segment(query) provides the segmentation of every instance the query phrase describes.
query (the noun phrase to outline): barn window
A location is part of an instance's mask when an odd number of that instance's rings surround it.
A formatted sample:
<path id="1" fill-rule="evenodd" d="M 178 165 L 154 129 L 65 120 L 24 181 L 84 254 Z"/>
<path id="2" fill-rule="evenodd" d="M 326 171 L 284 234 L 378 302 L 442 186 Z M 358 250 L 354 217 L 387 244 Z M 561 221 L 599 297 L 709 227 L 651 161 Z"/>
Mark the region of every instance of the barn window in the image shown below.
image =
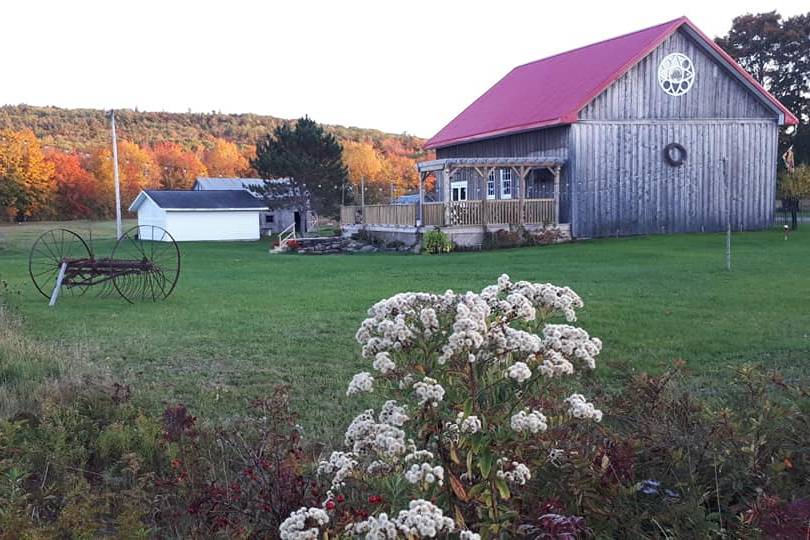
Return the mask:
<path id="1" fill-rule="evenodd" d="M 491 171 L 488 176 L 487 185 L 487 199 L 494 199 L 496 194 L 495 187 L 495 176 L 494 171 Z"/>
<path id="2" fill-rule="evenodd" d="M 681 96 L 690 90 L 695 80 L 695 70 L 694 65 L 689 57 L 681 53 L 672 53 L 663 58 L 658 68 L 658 82 L 662 89 L 668 94 L 674 96 Z"/>
<path id="3" fill-rule="evenodd" d="M 512 196 L 512 186 L 511 169 L 503 169 L 500 171 L 501 183 L 501 199 L 510 199 Z"/>
<path id="4" fill-rule="evenodd" d="M 265 217 L 265 222 L 266 224 L 270 224 L 274 223 L 274 214 L 266 214 Z"/>

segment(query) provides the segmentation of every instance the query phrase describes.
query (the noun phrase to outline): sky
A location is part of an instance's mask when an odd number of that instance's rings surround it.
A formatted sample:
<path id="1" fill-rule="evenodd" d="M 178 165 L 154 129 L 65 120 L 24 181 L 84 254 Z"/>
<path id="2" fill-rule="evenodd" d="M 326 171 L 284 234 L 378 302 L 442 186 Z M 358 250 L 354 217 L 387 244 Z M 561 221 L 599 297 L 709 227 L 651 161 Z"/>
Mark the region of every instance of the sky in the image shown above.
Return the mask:
<path id="1" fill-rule="evenodd" d="M 496 0 L 438 1 L 269 0 L 163 1 L 143 0 L 70 1 L 2 0 L 0 42 L 4 65 L 0 77 L 0 104 L 51 105 L 70 108 L 126 108 L 152 111 L 254 113 L 294 119 L 307 114 L 318 122 L 379 129 L 388 132 L 430 137 L 516 65 L 687 15 L 709 37 L 726 34 L 735 15 L 775 10 L 786 17 L 810 10 L 807 0 L 682 0 L 674 2 Z"/>

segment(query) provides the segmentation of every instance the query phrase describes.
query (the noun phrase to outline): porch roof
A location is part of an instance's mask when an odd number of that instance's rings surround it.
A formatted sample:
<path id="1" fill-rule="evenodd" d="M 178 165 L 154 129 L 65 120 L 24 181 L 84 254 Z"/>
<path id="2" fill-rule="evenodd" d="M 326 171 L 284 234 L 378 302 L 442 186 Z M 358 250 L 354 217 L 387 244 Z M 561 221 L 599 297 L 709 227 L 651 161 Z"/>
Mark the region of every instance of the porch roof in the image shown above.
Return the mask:
<path id="1" fill-rule="evenodd" d="M 565 158 L 557 156 L 537 156 L 533 157 L 481 157 L 471 158 L 467 157 L 457 158 L 446 158 L 427 161 L 417 163 L 417 167 L 420 173 L 424 173 L 442 170 L 447 168 L 451 169 L 483 167 L 498 168 L 513 168 L 511 167 L 536 168 L 555 167 L 563 165 L 566 161 Z"/>

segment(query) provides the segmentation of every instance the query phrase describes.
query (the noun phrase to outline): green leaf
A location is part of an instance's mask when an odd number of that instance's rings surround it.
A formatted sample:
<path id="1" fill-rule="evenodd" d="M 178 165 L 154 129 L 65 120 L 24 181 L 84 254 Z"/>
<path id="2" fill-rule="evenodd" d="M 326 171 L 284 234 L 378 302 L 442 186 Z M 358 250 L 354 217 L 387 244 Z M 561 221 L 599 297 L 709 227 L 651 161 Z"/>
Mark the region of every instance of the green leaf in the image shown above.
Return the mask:
<path id="1" fill-rule="evenodd" d="M 503 478 L 498 478 L 495 480 L 495 484 L 498 490 L 499 494 L 502 499 L 507 500 L 510 498 L 511 494 L 510 490 L 506 482 Z"/>
<path id="2" fill-rule="evenodd" d="M 480 456 L 478 462 L 478 467 L 481 473 L 484 478 L 488 478 L 490 474 L 492 467 L 493 458 L 491 453 L 490 453 L 489 449 L 485 449 Z"/>

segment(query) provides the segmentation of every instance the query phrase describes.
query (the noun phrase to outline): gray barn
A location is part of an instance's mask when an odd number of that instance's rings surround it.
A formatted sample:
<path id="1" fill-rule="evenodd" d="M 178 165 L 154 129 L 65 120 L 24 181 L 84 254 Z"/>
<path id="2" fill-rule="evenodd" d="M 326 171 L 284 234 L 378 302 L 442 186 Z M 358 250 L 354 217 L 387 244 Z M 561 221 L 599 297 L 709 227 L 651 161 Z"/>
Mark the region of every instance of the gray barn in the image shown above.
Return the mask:
<path id="1" fill-rule="evenodd" d="M 796 124 L 796 118 L 686 18 L 682 18 L 515 68 L 429 140 L 426 147 L 435 149 L 437 160 L 420 164 L 421 179 L 435 173 L 438 199 L 449 205 L 480 201 L 484 227 L 498 201 L 520 199 L 519 222 L 526 221 L 524 200 L 555 200 L 555 224 L 568 224 L 572 236 L 578 237 L 723 230 L 729 219 L 736 230 L 760 229 L 773 225 L 779 125 Z M 423 200 L 416 210 L 416 226 L 426 225 Z M 452 225 L 452 207 L 446 207 L 440 225 Z"/>

